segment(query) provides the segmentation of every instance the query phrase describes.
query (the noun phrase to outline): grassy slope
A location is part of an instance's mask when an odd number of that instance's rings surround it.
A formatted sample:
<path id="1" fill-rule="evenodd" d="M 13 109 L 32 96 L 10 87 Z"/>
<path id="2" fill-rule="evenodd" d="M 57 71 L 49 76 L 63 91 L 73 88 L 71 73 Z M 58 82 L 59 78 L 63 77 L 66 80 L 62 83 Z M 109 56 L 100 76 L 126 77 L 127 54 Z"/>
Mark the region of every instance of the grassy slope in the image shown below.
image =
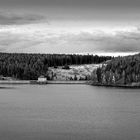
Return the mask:
<path id="1" fill-rule="evenodd" d="M 49 68 L 49 75 L 51 75 L 52 71 L 54 76 L 55 74 L 54 79 L 55 80 L 70 80 L 70 76 L 71 77 L 74 79 L 75 74 L 78 80 L 81 76 L 82 79 L 85 79 L 86 75 L 87 77 L 90 76 L 94 68 L 96 68 L 100 65 L 98 64 L 91 64 L 89 65 L 77 65 L 79 66 L 74 65 L 70 66 L 70 69 L 68 70 L 62 69 L 62 67 L 58 67 L 57 69 L 53 68 L 54 67 Z"/>

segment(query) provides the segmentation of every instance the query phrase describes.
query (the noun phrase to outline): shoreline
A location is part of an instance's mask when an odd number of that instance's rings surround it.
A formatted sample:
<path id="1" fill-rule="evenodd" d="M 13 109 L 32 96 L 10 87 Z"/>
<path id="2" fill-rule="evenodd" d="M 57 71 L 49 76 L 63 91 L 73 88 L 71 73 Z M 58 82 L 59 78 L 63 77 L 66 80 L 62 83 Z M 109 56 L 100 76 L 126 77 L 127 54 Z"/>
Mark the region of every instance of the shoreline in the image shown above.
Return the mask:
<path id="1" fill-rule="evenodd" d="M 104 87 L 108 87 L 121 88 L 131 88 L 132 90 L 132 88 L 136 89 L 140 89 L 140 85 L 135 85 L 129 84 L 130 85 L 125 85 L 115 84 L 117 85 L 111 84 L 107 84 L 93 83 L 89 83 L 90 85 L 95 86 Z"/>
<path id="2" fill-rule="evenodd" d="M 13 80 L 9 81 L 5 80 L 0 80 L 0 84 L 47 84 L 45 85 L 50 84 L 85 84 L 88 82 L 86 81 L 53 81 L 39 82 L 35 80 Z"/>
<path id="3" fill-rule="evenodd" d="M 30 84 L 30 80 L 0 80 L 0 84 Z"/>
<path id="4" fill-rule="evenodd" d="M 43 82 L 39 82 L 36 80 L 8 80 L 10 81 L 6 80 L 0 80 L 0 84 L 2 85 L 7 84 L 11 85 L 9 84 L 19 85 L 17 84 L 22 85 L 27 84 L 36 85 L 40 85 L 55 84 L 79 84 L 88 85 L 102 87 L 106 87 L 121 88 L 130 88 L 139 89 L 140 87 L 140 85 L 135 84 L 133 85 L 134 84 L 125 85 L 115 84 L 117 85 L 113 84 L 108 84 L 94 83 L 91 81 L 56 81 L 58 80 L 54 81 L 56 80 L 52 81 L 51 80 L 49 81 Z"/>

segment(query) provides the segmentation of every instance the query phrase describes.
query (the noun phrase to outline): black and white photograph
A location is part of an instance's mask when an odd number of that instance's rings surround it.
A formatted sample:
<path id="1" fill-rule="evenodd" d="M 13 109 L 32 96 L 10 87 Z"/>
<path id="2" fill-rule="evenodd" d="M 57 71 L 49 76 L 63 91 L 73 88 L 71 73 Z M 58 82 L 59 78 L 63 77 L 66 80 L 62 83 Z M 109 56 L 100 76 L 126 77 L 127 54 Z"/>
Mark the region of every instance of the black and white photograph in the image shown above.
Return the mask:
<path id="1" fill-rule="evenodd" d="M 140 0 L 0 0 L 0 140 L 140 140 Z"/>

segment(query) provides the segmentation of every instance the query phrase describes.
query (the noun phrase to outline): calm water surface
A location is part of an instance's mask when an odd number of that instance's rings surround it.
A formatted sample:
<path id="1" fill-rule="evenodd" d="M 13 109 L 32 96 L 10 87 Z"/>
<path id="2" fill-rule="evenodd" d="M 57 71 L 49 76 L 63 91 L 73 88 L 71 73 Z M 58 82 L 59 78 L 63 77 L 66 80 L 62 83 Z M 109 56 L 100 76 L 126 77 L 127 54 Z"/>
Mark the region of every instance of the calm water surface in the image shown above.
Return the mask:
<path id="1" fill-rule="evenodd" d="M 12 85 L 4 85 L 7 87 L 14 87 L 12 88 L 0 88 L 0 140 L 140 140 L 140 89 L 124 89 L 114 88 L 96 87 L 85 85 Z"/>

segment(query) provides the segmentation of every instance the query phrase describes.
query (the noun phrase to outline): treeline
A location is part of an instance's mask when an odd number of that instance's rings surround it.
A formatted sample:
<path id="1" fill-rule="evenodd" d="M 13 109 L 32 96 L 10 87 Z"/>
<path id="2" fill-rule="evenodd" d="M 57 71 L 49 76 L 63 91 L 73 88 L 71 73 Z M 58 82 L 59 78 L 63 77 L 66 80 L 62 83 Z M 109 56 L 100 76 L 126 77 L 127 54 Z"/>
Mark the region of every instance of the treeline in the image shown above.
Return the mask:
<path id="1" fill-rule="evenodd" d="M 113 59 L 106 64 L 102 65 L 102 67 L 100 67 L 93 71 L 92 76 L 92 81 L 93 79 L 94 83 L 109 84 L 115 84 L 124 85 L 129 84 L 136 83 L 140 82 L 140 54 L 135 54 L 137 55 L 123 57 L 111 58 Z"/>
<path id="2" fill-rule="evenodd" d="M 27 54 L 9 53 L 0 53 L 0 75 L 2 75 L 6 77 L 13 77 L 18 79 L 27 80 L 33 80 L 38 78 L 38 76 L 43 75 L 45 75 L 46 77 L 47 73 L 48 67 L 53 67 L 69 65 L 75 65 L 96 63 L 100 63 L 107 60 L 111 59 L 111 57 L 106 57 L 102 56 L 100 57 L 96 55 L 95 56 L 91 55 L 74 55 L 56 54 Z"/>

